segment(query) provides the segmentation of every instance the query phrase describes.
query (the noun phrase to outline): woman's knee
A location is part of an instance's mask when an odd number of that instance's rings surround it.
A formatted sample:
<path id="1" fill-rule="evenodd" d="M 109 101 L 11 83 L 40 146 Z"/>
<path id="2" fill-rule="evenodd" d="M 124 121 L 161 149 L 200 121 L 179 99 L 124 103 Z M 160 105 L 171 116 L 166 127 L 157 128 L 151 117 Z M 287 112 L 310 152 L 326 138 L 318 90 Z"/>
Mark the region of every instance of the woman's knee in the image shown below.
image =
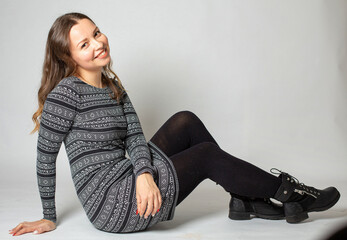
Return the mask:
<path id="1" fill-rule="evenodd" d="M 188 110 L 184 110 L 176 113 L 171 117 L 174 118 L 177 123 L 186 124 L 193 123 L 191 122 L 196 122 L 196 120 L 200 120 L 195 113 L 192 112 Z"/>
<path id="2" fill-rule="evenodd" d="M 194 147 L 199 149 L 199 150 L 206 153 L 207 154 L 213 153 L 215 151 L 219 149 L 220 149 L 218 145 L 212 142 L 203 142 L 198 144 L 197 143 Z"/>

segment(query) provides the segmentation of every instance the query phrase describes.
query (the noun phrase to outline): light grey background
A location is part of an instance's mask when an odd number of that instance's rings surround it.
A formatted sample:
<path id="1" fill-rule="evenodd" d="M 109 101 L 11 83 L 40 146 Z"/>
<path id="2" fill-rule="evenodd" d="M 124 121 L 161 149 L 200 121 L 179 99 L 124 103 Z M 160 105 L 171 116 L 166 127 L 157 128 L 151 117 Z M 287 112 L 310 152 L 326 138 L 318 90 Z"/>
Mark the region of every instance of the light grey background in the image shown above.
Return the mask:
<path id="1" fill-rule="evenodd" d="M 251 162 L 267 171 L 273 166 L 292 174 L 307 184 L 322 188 L 327 186 L 339 184 L 345 188 L 347 181 L 347 48 L 347 0 L 295 0 L 287 1 L 265 0 L 157 0 L 59 1 L 36 0 L 32 1 L 0 0 L 0 25 L 1 77 L 0 100 L 2 133 L 0 139 L 1 160 L 0 185 L 2 191 L 0 216 L 8 209 L 7 204 L 14 204 L 41 211 L 36 185 L 35 165 L 37 133 L 29 135 L 34 126 L 31 118 L 37 107 L 37 92 L 39 87 L 46 39 L 49 29 L 56 18 L 67 12 L 76 11 L 84 13 L 91 17 L 109 39 L 114 69 L 128 91 L 140 118 L 146 138 L 150 139 L 158 128 L 175 112 L 188 109 L 198 115 L 223 149 L 236 156 Z M 63 144 L 58 159 L 58 192 L 66 190 L 76 202 L 65 150 Z M 33 188 L 28 194 L 38 202 L 23 205 L 23 196 L 10 197 L 7 193 L 19 185 L 16 193 Z M 12 209 L 11 224 L 24 220 L 18 210 Z M 189 201 L 200 197 L 198 188 Z M 217 188 L 212 184 L 206 188 L 213 191 Z M 35 217 L 27 213 L 23 218 Z M 340 202 L 347 203 L 343 195 Z M 39 211 L 36 216 L 41 217 Z"/>

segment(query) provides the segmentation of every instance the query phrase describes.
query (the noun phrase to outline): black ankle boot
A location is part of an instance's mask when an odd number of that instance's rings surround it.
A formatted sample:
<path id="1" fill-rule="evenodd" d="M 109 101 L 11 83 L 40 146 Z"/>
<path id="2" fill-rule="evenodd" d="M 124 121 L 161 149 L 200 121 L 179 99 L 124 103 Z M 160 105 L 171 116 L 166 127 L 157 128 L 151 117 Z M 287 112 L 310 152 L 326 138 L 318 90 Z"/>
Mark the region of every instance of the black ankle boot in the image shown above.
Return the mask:
<path id="1" fill-rule="evenodd" d="M 251 219 L 251 215 L 259 218 L 275 220 L 282 219 L 284 218 L 284 212 L 283 207 L 278 205 L 274 203 L 269 199 L 265 198 L 250 198 L 238 196 L 233 194 L 231 199 L 229 203 L 229 218 L 235 220 L 247 220 Z"/>
<path id="2" fill-rule="evenodd" d="M 335 205 L 339 199 L 340 195 L 339 191 L 334 187 L 329 187 L 322 190 L 317 189 L 313 187 L 307 186 L 300 182 L 294 177 L 289 174 L 274 168 L 270 170 L 273 173 L 278 174 L 282 181 L 281 185 L 277 191 L 274 198 L 282 202 L 283 202 L 284 210 L 287 223 L 297 223 L 302 221 L 308 218 L 308 212 L 319 211 L 323 211 L 328 209 Z"/>

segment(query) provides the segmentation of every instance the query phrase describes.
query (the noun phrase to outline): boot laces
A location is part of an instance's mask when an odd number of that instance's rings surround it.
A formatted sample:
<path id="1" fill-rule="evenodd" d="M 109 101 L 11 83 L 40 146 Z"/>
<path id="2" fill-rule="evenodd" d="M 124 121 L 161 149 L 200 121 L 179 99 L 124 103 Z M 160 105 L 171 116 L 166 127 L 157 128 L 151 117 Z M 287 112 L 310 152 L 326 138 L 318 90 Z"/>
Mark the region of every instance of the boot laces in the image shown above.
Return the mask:
<path id="1" fill-rule="evenodd" d="M 306 185 L 298 180 L 298 179 L 291 175 L 276 168 L 271 168 L 270 171 L 272 173 L 278 175 L 282 174 L 286 176 L 287 177 L 287 181 L 289 181 L 296 184 L 300 188 L 295 188 L 294 191 L 302 195 L 306 194 L 305 193 L 315 198 L 317 198 L 317 195 L 320 195 L 320 192 L 316 188 L 309 186 Z"/>

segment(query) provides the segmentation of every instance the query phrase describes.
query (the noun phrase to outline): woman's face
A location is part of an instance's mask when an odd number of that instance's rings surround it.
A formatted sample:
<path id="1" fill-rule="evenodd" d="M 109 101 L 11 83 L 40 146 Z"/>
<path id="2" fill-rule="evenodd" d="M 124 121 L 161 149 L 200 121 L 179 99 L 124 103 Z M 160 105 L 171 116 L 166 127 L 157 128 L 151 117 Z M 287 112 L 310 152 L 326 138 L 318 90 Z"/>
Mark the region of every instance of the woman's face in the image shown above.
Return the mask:
<path id="1" fill-rule="evenodd" d="M 88 72 L 92 72 L 101 71 L 103 66 L 107 65 L 111 61 L 109 50 L 108 40 L 106 36 L 100 32 L 99 28 L 93 24 L 90 20 L 86 19 L 80 19 L 77 24 L 72 27 L 69 34 L 70 46 L 70 50 L 72 59 L 77 63 L 77 73 Z"/>

